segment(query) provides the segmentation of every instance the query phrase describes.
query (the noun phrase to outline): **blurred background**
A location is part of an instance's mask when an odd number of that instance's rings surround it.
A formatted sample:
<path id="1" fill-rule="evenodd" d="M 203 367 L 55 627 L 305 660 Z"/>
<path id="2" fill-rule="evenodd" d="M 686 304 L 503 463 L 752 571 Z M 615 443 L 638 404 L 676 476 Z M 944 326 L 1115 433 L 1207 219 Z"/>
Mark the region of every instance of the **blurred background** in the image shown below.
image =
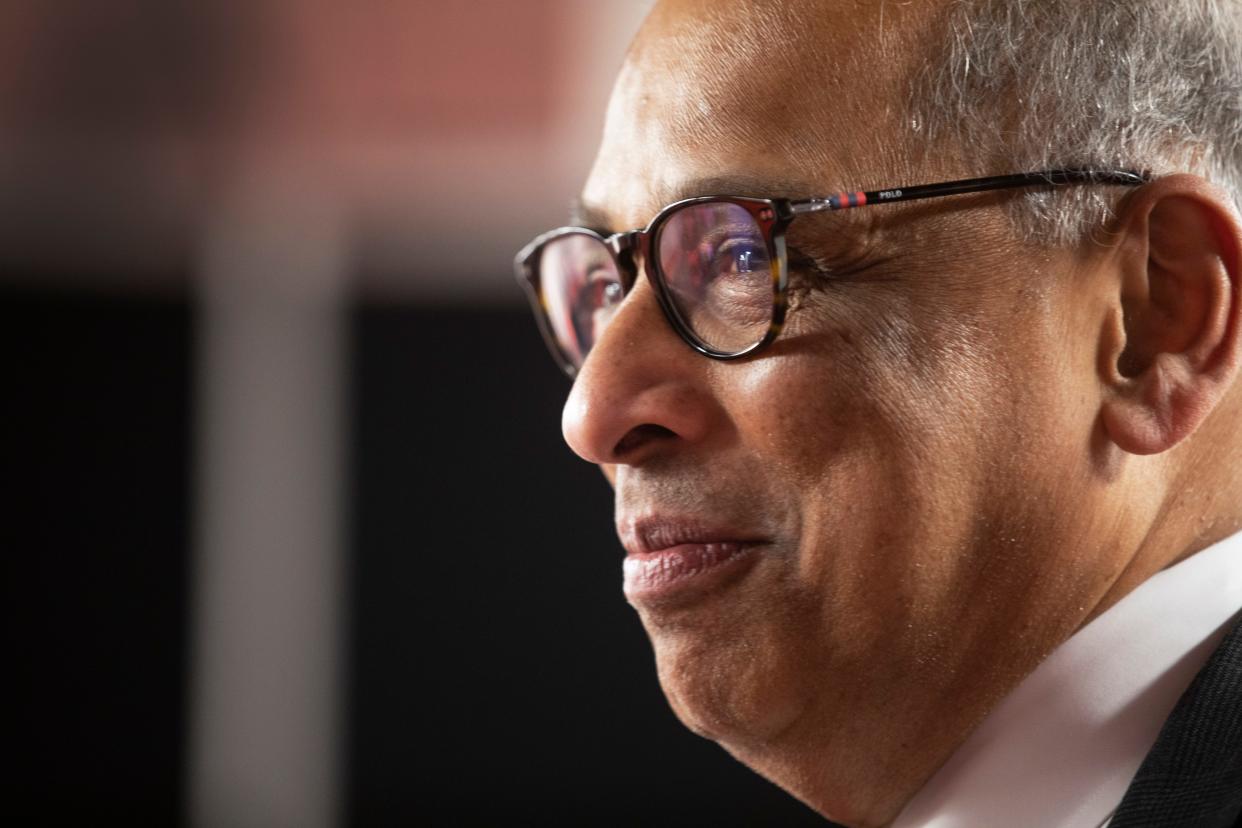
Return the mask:
<path id="1" fill-rule="evenodd" d="M 559 439 L 559 408 L 568 387 L 545 352 L 511 272 L 512 253 L 537 232 L 561 224 L 593 156 L 611 80 L 648 3 L 638 0 L 354 0 L 8 0 L 0 8 L 0 373 L 4 380 L 0 458 L 8 490 L 1 527 L 6 765 L 0 809 L 8 825 L 370 826 L 375 825 L 813 825 L 813 814 L 676 723 L 657 687 L 648 642 L 620 593 L 620 549 L 611 530 L 611 493 L 598 472 L 575 458 Z"/>

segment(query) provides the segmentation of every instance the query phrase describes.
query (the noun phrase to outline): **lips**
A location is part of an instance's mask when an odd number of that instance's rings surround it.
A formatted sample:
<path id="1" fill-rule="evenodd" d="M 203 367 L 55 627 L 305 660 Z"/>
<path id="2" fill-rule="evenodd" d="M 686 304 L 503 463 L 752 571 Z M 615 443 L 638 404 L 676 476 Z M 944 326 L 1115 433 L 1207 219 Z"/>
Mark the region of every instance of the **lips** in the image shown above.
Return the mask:
<path id="1" fill-rule="evenodd" d="M 647 520 L 632 523 L 629 530 L 620 532 L 627 554 L 623 567 L 623 589 L 628 600 L 635 605 L 653 605 L 687 601 L 703 597 L 725 588 L 741 577 L 754 563 L 763 540 L 735 530 L 709 528 L 686 522 L 662 520 Z"/>

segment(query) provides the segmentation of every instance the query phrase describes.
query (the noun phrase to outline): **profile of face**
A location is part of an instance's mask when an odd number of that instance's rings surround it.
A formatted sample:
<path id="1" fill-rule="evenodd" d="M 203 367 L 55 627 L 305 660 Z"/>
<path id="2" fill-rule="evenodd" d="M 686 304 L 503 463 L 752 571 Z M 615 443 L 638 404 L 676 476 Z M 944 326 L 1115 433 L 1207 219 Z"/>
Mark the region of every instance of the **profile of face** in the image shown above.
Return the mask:
<path id="1" fill-rule="evenodd" d="M 789 310 L 784 332 L 760 353 L 733 361 L 712 360 L 690 348 L 671 326 L 639 261 L 637 282 L 614 309 L 582 365 L 563 411 L 564 436 L 575 453 L 600 466 L 615 489 L 616 527 L 625 551 L 624 590 L 651 638 L 663 689 L 679 719 L 836 819 L 884 819 L 849 791 L 873 790 L 875 803 L 926 771 L 920 746 L 955 744 L 1002 694 L 1124 587 L 1127 553 L 1139 543 L 1148 496 L 1115 483 L 1125 452 L 1110 433 L 1101 364 L 1112 359 L 1110 269 L 1127 251 L 1121 244 L 1063 249 L 1020 241 L 1003 207 L 1010 192 L 802 217 L 789 228 Z M 900 110 L 916 35 L 943 4 L 839 3 L 728 4 L 685 1 L 657 4 L 628 56 L 610 105 L 601 148 L 582 195 L 584 210 L 609 233 L 643 227 L 666 205 L 681 198 L 717 194 L 792 197 L 1019 171 L 972 168 L 964 153 L 925 153 Z M 809 778 L 801 758 L 813 754 L 821 779 Z"/>

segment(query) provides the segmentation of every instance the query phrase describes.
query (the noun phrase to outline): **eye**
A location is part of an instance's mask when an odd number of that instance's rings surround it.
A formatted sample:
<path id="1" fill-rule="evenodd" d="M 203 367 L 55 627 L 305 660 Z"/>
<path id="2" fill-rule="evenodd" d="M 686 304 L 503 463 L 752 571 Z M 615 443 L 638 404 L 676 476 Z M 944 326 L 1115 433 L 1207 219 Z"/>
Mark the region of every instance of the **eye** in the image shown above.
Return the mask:
<path id="1" fill-rule="evenodd" d="M 703 267 L 700 274 L 702 290 L 725 295 L 735 295 L 752 291 L 758 286 L 766 286 L 770 279 L 770 267 L 766 250 L 760 242 L 748 236 L 725 236 L 719 243 L 705 242 L 707 249 L 702 254 Z"/>
<path id="2" fill-rule="evenodd" d="M 624 297 L 622 287 L 612 270 L 596 269 L 587 275 L 586 281 L 579 294 L 579 305 L 585 309 L 592 311 L 611 308 L 619 304 Z"/>
<path id="3" fill-rule="evenodd" d="M 766 273 L 767 262 L 765 253 L 759 250 L 752 240 L 744 238 L 740 239 L 730 239 L 716 249 L 712 257 L 713 265 L 711 271 L 716 276 L 730 275 L 735 276 L 739 275 L 743 276 L 755 274 L 762 270 Z"/>
<path id="4" fill-rule="evenodd" d="M 584 354 L 599 337 L 624 298 L 624 290 L 612 267 L 593 267 L 583 275 L 583 281 L 574 295 L 572 316 L 578 342 L 582 344 Z"/>

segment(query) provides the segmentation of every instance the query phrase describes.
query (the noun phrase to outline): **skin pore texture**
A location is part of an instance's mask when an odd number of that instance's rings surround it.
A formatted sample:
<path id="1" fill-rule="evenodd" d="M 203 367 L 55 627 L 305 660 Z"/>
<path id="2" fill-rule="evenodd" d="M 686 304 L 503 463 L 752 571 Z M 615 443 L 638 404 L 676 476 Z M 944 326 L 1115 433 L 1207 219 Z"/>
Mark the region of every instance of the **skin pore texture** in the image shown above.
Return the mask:
<path id="1" fill-rule="evenodd" d="M 615 488 L 618 534 L 631 542 L 651 520 L 691 523 L 752 543 L 751 564 L 708 588 L 661 600 L 632 599 L 653 644 L 661 685 L 680 720 L 827 817 L 851 826 L 887 825 L 995 704 L 1067 637 L 1154 573 L 1242 527 L 1238 450 L 1239 222 L 1223 194 L 1195 175 L 1178 173 L 1123 194 L 1112 223 L 1079 247 L 1051 248 L 1018 241 L 1002 204 L 1013 194 L 986 194 L 799 218 L 787 236 L 798 255 L 788 328 L 763 354 L 736 362 L 712 361 L 687 348 L 664 319 L 647 280 L 641 277 L 585 362 L 564 409 L 563 429 L 571 448 L 602 467 Z M 711 194 L 796 196 L 1014 172 L 971 166 L 967 153 L 947 147 L 928 153 L 904 122 L 902 103 L 924 35 L 944 11 L 944 4 L 845 0 L 778 4 L 680 0 L 657 4 L 631 49 L 610 103 L 601 150 L 581 196 L 587 213 L 613 232 L 644 226 L 661 207 L 681 197 Z"/>

